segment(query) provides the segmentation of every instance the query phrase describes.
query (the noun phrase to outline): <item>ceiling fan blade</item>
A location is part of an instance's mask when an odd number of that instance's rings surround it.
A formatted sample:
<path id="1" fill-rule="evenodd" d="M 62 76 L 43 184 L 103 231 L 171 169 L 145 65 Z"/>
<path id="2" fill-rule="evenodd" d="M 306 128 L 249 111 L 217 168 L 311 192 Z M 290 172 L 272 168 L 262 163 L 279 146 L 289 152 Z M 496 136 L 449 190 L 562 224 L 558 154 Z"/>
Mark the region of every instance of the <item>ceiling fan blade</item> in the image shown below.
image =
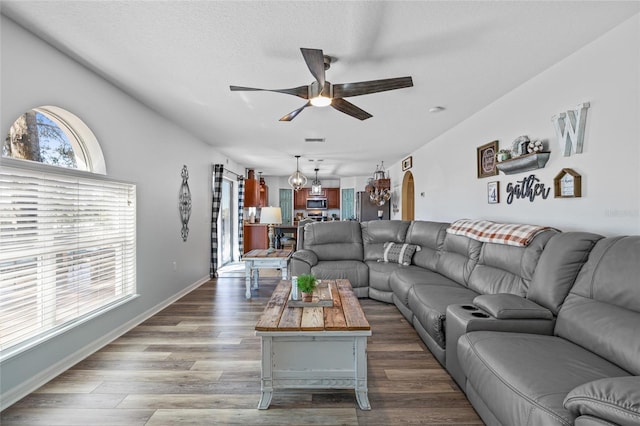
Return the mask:
<path id="1" fill-rule="evenodd" d="M 335 109 L 339 111 L 361 120 L 365 120 L 372 117 L 372 115 L 363 110 L 351 103 L 343 99 L 339 98 L 334 98 L 332 101 L 331 106 Z"/>
<path id="2" fill-rule="evenodd" d="M 308 99 L 309 90 L 308 86 L 301 86 L 293 88 L 285 89 L 266 89 L 254 88 L 238 86 L 233 86 L 229 86 L 231 91 L 266 91 L 287 94 L 297 96 L 304 99 Z"/>
<path id="3" fill-rule="evenodd" d="M 308 102 L 300 108 L 293 111 L 279 119 L 279 121 L 291 121 L 305 108 L 311 105 L 311 104 L 312 103 Z"/>
<path id="4" fill-rule="evenodd" d="M 403 77 L 352 83 L 336 84 L 333 85 L 333 97 L 336 98 L 350 97 L 398 89 L 409 87 L 413 87 L 412 77 Z"/>
<path id="5" fill-rule="evenodd" d="M 325 83 L 325 71 L 324 58 L 323 51 L 319 49 L 300 48 L 305 61 L 311 73 L 315 78 L 319 84 L 319 87 L 323 88 Z"/>

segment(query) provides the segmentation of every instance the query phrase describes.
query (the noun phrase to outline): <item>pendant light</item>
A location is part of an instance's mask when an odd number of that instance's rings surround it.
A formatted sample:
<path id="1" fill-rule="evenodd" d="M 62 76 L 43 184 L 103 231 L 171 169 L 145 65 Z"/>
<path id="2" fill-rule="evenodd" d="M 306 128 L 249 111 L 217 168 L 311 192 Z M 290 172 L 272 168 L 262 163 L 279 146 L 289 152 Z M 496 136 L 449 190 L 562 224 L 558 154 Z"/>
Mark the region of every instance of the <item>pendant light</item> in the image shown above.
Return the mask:
<path id="1" fill-rule="evenodd" d="M 384 205 L 391 197 L 390 184 L 390 179 L 386 177 L 383 161 L 379 167 L 378 164 L 372 178 L 369 178 L 365 191 L 369 193 L 371 203 L 380 206 Z"/>
<path id="2" fill-rule="evenodd" d="M 311 186 L 311 195 L 320 195 L 322 194 L 322 190 L 321 183 L 318 178 L 318 173 L 319 169 L 315 167 L 314 172 L 315 170 L 315 178 Z"/>
<path id="3" fill-rule="evenodd" d="M 300 190 L 307 183 L 307 179 L 299 170 L 299 161 L 300 155 L 296 155 L 296 171 L 289 177 L 288 182 L 291 187 L 296 191 Z"/>

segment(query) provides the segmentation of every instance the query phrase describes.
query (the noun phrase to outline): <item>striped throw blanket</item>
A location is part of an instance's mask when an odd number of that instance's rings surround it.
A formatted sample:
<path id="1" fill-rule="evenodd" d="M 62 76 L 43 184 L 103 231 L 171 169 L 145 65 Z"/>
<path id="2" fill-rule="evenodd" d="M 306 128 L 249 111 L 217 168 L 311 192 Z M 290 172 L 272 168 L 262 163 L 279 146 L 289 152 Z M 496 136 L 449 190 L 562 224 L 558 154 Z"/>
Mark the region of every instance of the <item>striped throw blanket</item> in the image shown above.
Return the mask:
<path id="1" fill-rule="evenodd" d="M 505 224 L 482 220 L 473 220 L 463 219 L 453 222 L 447 229 L 447 233 L 465 236 L 483 242 L 503 244 L 522 247 L 527 245 L 533 240 L 535 236 L 544 231 L 553 228 L 534 225 L 518 224 Z"/>

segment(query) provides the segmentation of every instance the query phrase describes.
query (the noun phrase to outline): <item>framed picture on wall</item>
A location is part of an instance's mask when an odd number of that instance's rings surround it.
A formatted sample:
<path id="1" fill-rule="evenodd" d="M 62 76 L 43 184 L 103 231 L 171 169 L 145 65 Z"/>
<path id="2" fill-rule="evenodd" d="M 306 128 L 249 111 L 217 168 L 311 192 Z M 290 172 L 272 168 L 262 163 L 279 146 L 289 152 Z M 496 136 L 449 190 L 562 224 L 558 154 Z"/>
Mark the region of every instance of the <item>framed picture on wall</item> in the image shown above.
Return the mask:
<path id="1" fill-rule="evenodd" d="M 499 203 L 499 181 L 492 181 L 487 184 L 487 199 L 489 204 L 495 204 Z"/>
<path id="2" fill-rule="evenodd" d="M 496 154 L 498 151 L 498 141 L 496 140 L 481 146 L 477 148 L 477 177 L 480 178 L 488 177 L 497 175 L 498 171 L 496 167 Z"/>
<path id="3" fill-rule="evenodd" d="M 402 161 L 402 171 L 405 171 L 411 168 L 412 166 L 412 156 L 409 156 Z"/>

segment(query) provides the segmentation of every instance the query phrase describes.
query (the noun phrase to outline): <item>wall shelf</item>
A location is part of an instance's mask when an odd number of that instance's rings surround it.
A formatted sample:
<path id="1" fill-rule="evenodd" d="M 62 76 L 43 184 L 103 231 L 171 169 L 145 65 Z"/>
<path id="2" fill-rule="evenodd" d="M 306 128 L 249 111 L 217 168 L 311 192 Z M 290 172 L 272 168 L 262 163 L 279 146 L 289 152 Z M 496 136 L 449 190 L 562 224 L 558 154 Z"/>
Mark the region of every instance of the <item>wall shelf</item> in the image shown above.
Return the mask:
<path id="1" fill-rule="evenodd" d="M 536 153 L 533 153 L 521 155 L 521 156 L 500 162 L 496 164 L 497 169 L 507 175 L 512 174 L 544 168 L 550 156 L 550 152 L 540 152 Z"/>

